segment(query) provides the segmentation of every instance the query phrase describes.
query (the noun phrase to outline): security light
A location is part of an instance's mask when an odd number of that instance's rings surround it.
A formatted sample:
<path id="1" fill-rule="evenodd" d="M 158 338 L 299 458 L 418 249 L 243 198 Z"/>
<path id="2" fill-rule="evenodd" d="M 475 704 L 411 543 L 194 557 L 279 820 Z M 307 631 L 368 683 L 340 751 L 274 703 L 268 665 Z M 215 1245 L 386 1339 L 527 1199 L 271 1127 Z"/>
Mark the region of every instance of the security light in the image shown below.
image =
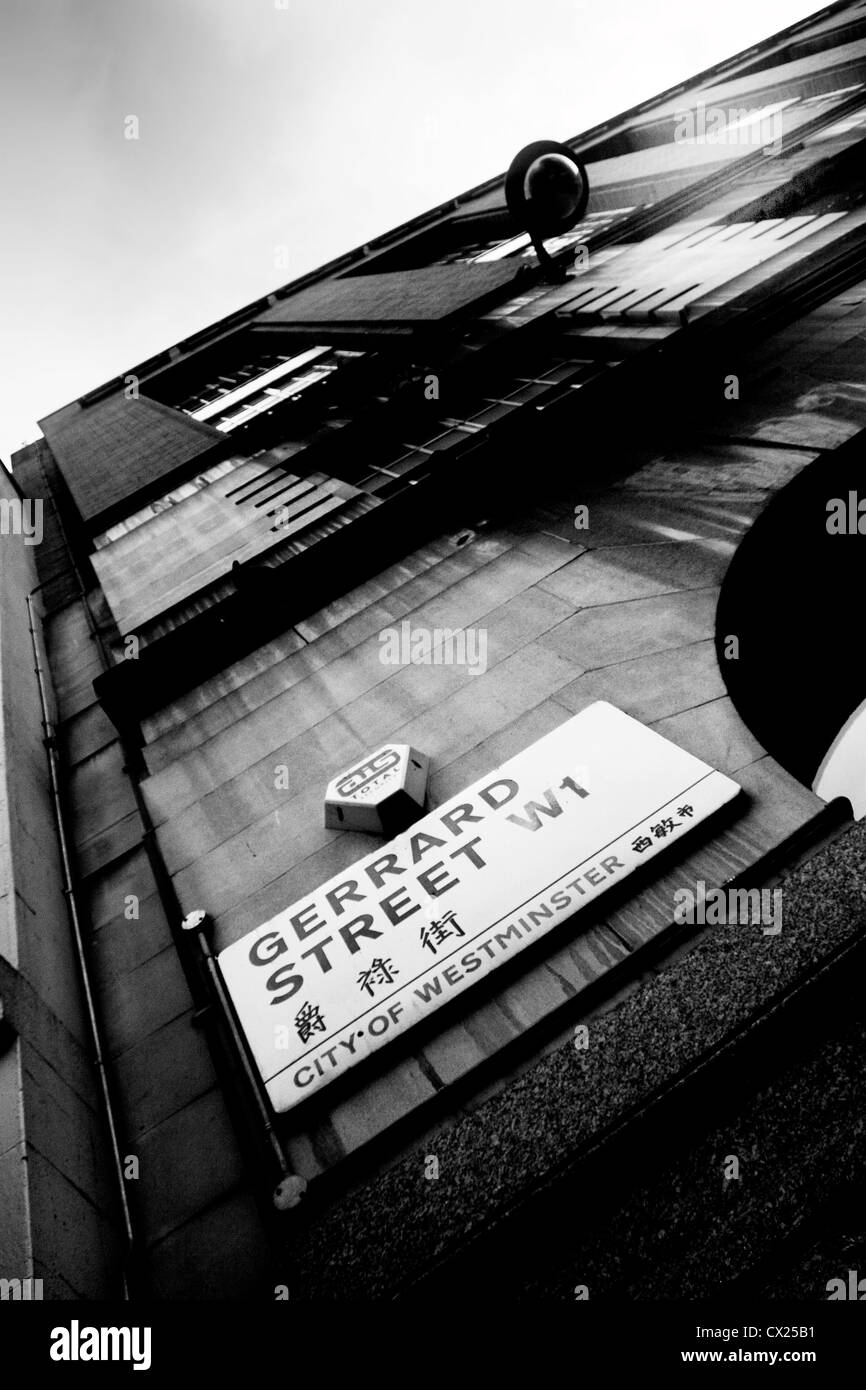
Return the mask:
<path id="1" fill-rule="evenodd" d="M 517 224 L 529 233 L 541 264 L 548 278 L 558 280 L 563 278 L 543 244 L 544 238 L 564 234 L 573 228 L 583 217 L 589 197 L 589 186 L 586 170 L 569 148 L 556 142 L 544 140 L 530 143 L 521 150 L 513 160 L 506 176 L 505 195 L 508 208 Z"/>

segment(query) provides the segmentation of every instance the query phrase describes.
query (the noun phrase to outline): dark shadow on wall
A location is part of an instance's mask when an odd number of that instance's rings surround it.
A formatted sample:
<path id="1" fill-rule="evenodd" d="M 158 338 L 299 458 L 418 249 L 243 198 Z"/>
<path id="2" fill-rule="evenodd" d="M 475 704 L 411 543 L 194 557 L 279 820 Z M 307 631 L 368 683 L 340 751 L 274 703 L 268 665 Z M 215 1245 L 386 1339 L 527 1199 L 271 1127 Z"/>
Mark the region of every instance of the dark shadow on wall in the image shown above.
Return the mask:
<path id="1" fill-rule="evenodd" d="M 738 713 L 767 751 L 796 778 L 811 786 L 821 761 L 843 724 L 866 697 L 866 664 L 863 659 L 864 597 L 866 593 L 866 435 L 865 431 L 831 452 L 824 453 L 774 496 L 743 539 L 730 564 L 721 591 L 716 620 L 716 651 L 721 671 Z M 828 529 L 837 509 L 828 510 L 834 499 L 840 500 L 845 530 L 840 534 Z"/>

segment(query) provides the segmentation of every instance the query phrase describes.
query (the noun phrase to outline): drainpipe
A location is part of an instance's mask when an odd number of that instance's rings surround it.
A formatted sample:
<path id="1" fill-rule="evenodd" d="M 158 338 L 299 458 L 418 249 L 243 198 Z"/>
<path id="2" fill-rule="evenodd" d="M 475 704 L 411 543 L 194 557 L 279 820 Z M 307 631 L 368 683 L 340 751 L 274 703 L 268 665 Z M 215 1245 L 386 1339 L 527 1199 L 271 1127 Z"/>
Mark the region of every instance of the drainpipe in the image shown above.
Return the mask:
<path id="1" fill-rule="evenodd" d="M 101 1027 L 97 1016 L 75 891 L 73 885 L 69 850 L 60 791 L 56 734 L 49 717 L 44 674 L 34 622 L 33 597 L 48 581 L 44 581 L 26 595 L 29 618 L 29 626 L 39 691 L 44 739 L 48 760 L 52 800 L 62 861 L 63 891 L 67 901 L 87 1012 L 95 1065 L 98 1077 L 109 1134 L 114 1172 L 123 1218 L 125 1237 L 122 1280 L 124 1301 L 130 1299 L 127 1270 L 135 1248 L 135 1240 L 118 1139 L 116 1110 L 105 1062 L 105 1051 Z"/>

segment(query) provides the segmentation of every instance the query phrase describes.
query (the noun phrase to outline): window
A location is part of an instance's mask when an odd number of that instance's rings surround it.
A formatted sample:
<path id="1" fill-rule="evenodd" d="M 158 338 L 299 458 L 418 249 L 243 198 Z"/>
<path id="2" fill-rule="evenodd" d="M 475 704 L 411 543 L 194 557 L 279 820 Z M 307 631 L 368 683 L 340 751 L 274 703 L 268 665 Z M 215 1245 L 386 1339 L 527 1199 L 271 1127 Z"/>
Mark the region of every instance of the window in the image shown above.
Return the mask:
<path id="1" fill-rule="evenodd" d="M 178 408 L 197 420 L 209 423 L 222 433 L 229 433 L 282 402 L 299 395 L 310 386 L 322 380 L 338 369 L 343 360 L 361 357 L 361 352 L 318 345 L 297 354 L 265 354 L 223 372 L 205 383 L 194 393 L 178 404 Z"/>

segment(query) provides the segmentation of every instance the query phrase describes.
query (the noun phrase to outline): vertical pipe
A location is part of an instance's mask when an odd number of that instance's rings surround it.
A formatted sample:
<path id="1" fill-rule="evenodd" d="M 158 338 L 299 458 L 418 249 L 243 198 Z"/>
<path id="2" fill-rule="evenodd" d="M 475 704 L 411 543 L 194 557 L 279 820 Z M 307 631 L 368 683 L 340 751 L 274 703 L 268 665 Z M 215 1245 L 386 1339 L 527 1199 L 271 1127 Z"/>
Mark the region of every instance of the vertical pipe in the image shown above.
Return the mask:
<path id="1" fill-rule="evenodd" d="M 34 657 L 49 770 L 52 800 L 62 863 L 63 891 L 67 901 L 83 989 L 96 1069 L 107 1121 L 113 1164 L 123 1219 L 126 1243 L 123 1274 L 123 1297 L 129 1301 L 130 1294 L 126 1268 L 135 1248 L 134 1232 L 124 1179 L 112 1093 L 104 1059 L 104 1047 L 101 1030 L 95 1007 L 76 897 L 72 880 L 71 865 L 59 784 L 56 735 L 50 720 L 45 687 L 45 680 L 34 621 L 32 597 L 43 587 L 43 582 L 26 595 L 29 618 L 29 628 Z"/>

